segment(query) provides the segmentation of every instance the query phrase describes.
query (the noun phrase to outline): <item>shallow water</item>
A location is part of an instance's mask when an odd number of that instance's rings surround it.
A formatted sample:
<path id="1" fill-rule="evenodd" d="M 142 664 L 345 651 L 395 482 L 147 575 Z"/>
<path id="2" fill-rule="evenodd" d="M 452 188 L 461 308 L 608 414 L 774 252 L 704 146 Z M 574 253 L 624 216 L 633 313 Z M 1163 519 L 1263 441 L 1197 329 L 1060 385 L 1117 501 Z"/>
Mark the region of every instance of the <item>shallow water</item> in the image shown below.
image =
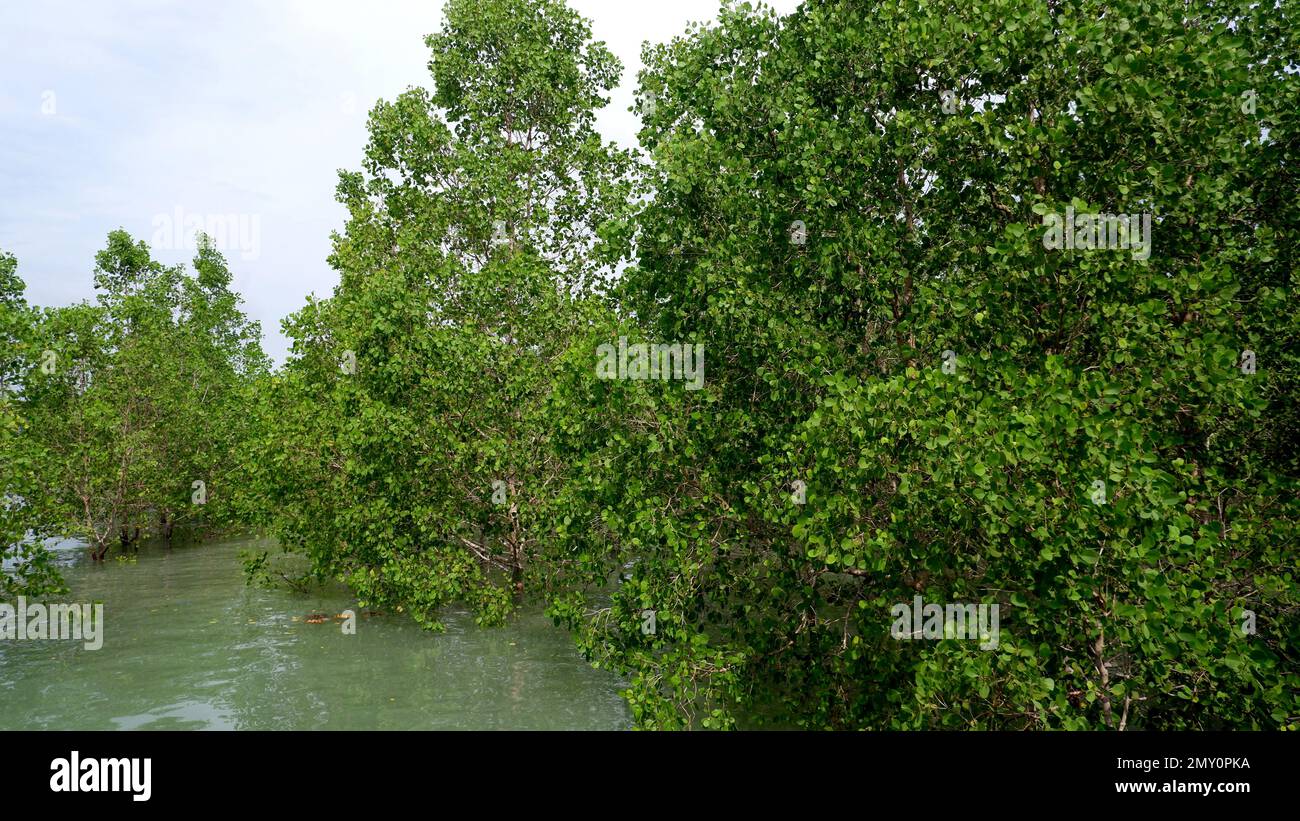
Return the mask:
<path id="1" fill-rule="evenodd" d="M 301 594 L 246 587 L 237 553 L 263 543 L 245 539 L 175 547 L 143 546 L 136 563 L 91 563 L 75 544 L 59 548 L 70 593 L 48 601 L 104 603 L 103 648 L 87 651 L 79 641 L 0 640 L 0 729 L 623 729 L 630 725 L 628 709 L 617 693 L 623 683 L 610 673 L 594 669 L 581 659 L 568 636 L 533 607 L 502 629 L 480 629 L 466 612 L 448 613 L 444 634 L 427 633 L 399 614 L 366 615 L 344 588 Z M 346 609 L 357 611 L 356 635 L 345 635 L 334 616 Z M 327 614 L 326 624 L 310 624 L 303 619 L 313 614 Z"/>

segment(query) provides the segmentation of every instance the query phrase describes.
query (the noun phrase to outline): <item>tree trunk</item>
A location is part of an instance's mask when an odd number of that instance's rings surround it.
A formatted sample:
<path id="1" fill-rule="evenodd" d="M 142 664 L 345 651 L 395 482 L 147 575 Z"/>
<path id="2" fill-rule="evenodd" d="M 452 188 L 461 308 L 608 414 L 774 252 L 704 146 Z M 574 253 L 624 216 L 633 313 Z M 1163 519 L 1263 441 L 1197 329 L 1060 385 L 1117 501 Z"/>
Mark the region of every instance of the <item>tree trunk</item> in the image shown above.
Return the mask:
<path id="1" fill-rule="evenodd" d="M 124 525 L 120 527 L 119 537 L 121 549 L 123 553 L 129 552 L 127 550 L 139 539 L 140 530 L 138 526 L 134 528 L 133 534 L 129 535 L 128 527 Z"/>

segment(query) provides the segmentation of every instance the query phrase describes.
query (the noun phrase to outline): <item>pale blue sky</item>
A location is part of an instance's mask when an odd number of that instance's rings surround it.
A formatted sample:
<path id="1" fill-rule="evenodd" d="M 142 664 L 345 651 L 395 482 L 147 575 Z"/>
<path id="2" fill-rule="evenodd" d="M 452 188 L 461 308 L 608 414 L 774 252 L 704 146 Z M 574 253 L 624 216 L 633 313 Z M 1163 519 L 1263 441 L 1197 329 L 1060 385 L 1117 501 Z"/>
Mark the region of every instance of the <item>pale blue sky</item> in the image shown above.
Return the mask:
<path id="1" fill-rule="evenodd" d="M 159 0 L 43 0 L 0 5 L 0 248 L 16 253 L 31 303 L 62 306 L 91 296 L 93 257 L 110 230 L 121 227 L 148 242 L 166 225 L 157 218 L 242 215 L 247 233 L 230 233 L 225 251 L 249 315 L 263 323 L 266 350 L 280 361 L 286 351 L 278 320 L 301 306 L 309 293 L 327 296 L 338 280 L 326 263 L 330 231 L 342 227 L 343 212 L 333 199 L 337 168 L 358 168 L 365 139 L 365 117 L 374 101 L 429 82 L 423 37 L 438 29 L 442 0 L 230 0 L 216 4 Z M 607 138 L 634 144 L 637 119 L 629 111 L 642 40 L 665 41 L 684 30 L 688 21 L 713 19 L 718 0 L 570 0 L 625 64 L 623 83 L 599 121 Z M 178 242 L 154 252 L 165 263 L 188 261 L 193 253 Z M 768 4 L 788 13 L 799 0 L 777 0 Z"/>

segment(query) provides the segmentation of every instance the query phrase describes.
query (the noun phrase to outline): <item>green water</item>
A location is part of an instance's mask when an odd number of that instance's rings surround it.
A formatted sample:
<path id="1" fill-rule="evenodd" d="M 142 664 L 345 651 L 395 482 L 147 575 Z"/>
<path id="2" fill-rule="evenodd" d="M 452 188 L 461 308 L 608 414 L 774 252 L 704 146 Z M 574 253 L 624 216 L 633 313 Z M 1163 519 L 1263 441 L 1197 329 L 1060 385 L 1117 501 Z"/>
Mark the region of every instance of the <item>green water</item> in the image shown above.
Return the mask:
<path id="1" fill-rule="evenodd" d="M 73 545 L 61 550 L 70 593 L 48 601 L 104 603 L 104 640 L 101 650 L 85 650 L 81 642 L 0 640 L 0 729 L 624 729 L 631 723 L 626 706 L 617 693 L 622 683 L 609 673 L 593 669 L 578 656 L 569 637 L 532 608 L 503 629 L 479 629 L 465 612 L 448 613 L 444 634 L 426 633 L 398 614 L 366 615 L 344 589 L 303 594 L 245 587 L 237 552 L 258 543 L 239 540 L 173 548 L 142 546 L 137 563 L 91 563 Z M 346 635 L 333 616 L 348 608 L 357 612 L 356 635 Z M 329 614 L 326 624 L 306 623 L 311 614 Z"/>

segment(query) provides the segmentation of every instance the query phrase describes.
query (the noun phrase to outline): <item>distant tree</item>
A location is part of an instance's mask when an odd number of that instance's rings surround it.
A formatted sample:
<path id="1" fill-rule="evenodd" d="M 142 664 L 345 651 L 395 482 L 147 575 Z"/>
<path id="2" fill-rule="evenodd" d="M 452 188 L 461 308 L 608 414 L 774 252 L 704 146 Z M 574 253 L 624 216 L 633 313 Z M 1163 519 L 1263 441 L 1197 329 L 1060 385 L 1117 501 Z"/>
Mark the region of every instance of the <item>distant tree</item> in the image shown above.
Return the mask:
<path id="1" fill-rule="evenodd" d="M 48 366 L 31 368 L 25 390 L 26 415 L 45 455 L 37 498 L 48 519 L 60 523 L 65 535 L 88 541 L 93 559 L 102 560 L 114 544 L 129 550 L 142 536 L 159 535 L 170 541 L 175 524 L 212 525 L 228 521 L 235 442 L 244 423 L 240 404 L 246 381 L 268 366 L 260 350 L 258 327 L 242 317 L 222 258 L 204 238 L 195 261 L 197 277 L 186 276 L 182 267 L 166 267 L 153 260 L 146 245 L 116 230 L 96 258 L 97 303 L 45 310 L 34 330 L 35 345 L 49 351 Z"/>

